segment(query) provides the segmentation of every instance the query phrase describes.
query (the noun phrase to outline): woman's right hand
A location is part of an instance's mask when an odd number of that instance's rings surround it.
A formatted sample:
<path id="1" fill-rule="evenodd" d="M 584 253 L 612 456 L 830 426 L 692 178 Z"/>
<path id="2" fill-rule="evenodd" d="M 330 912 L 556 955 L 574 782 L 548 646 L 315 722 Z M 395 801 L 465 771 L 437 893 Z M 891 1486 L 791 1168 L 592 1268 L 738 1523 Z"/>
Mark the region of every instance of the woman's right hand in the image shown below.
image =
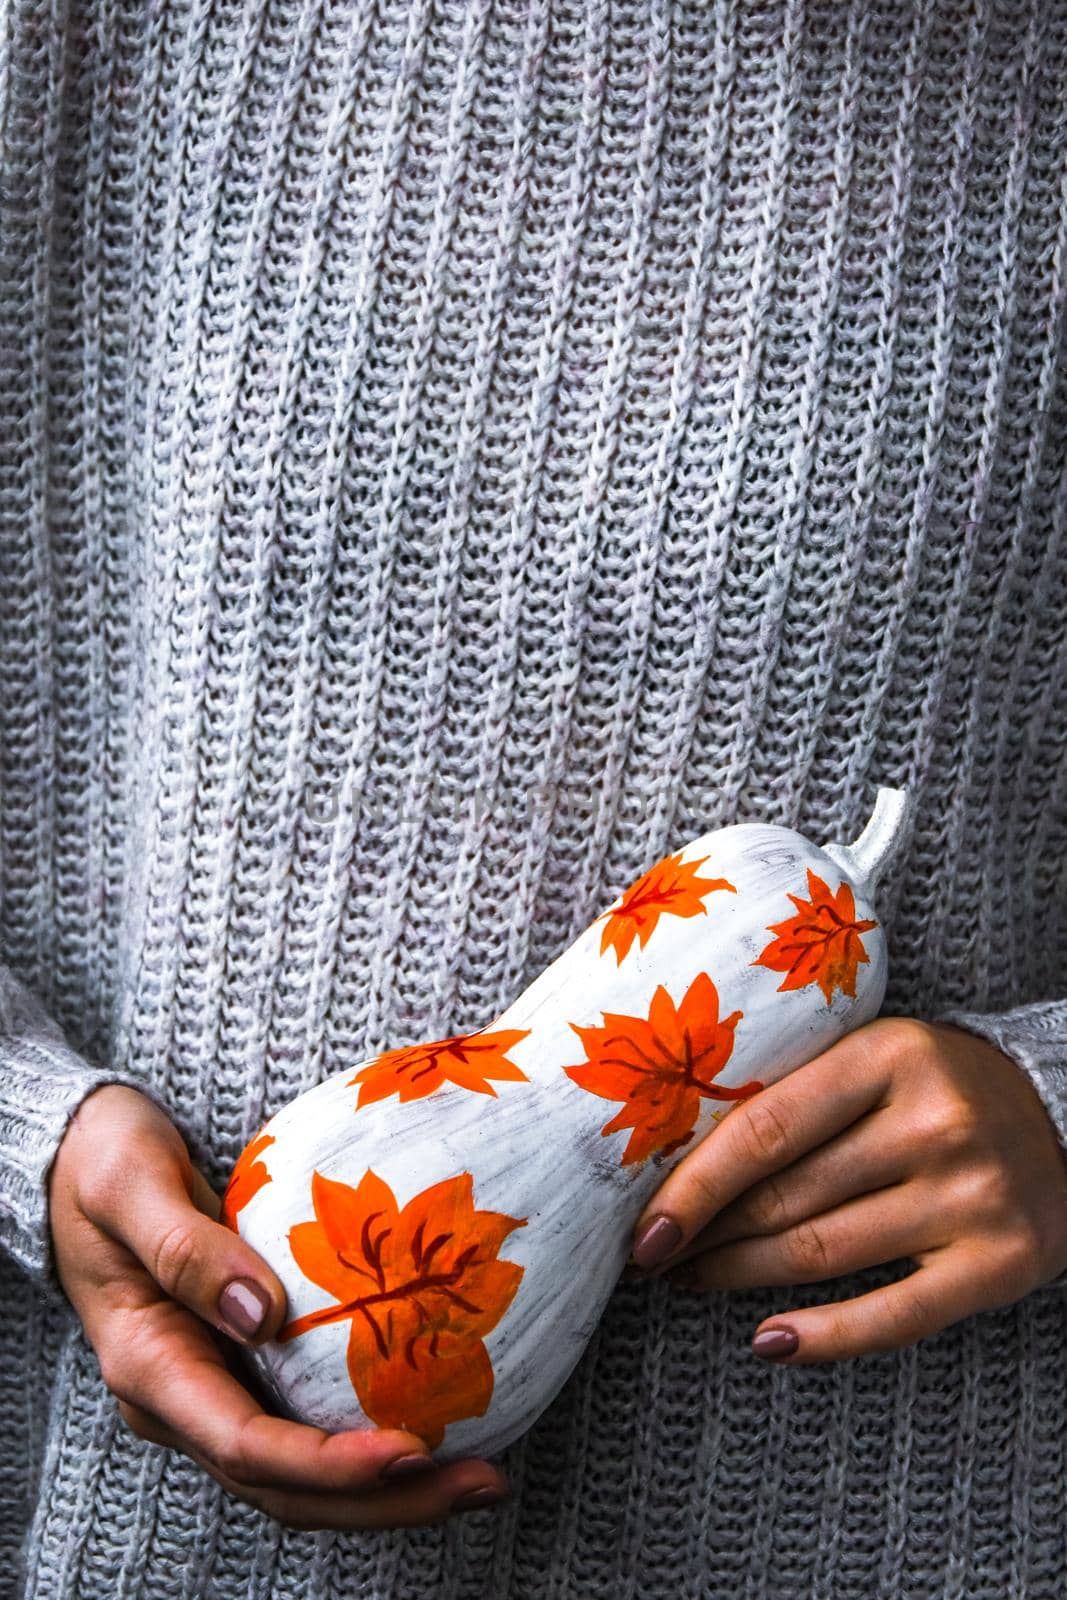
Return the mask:
<path id="1" fill-rule="evenodd" d="M 238 1377 L 231 1340 L 250 1345 L 274 1337 L 286 1318 L 284 1286 L 259 1255 L 218 1220 L 220 1201 L 191 1160 L 181 1134 L 152 1100 L 129 1087 L 111 1084 L 93 1090 L 80 1105 L 61 1142 L 49 1178 L 50 1223 L 59 1278 L 98 1357 L 105 1385 L 115 1395 L 122 1418 L 139 1437 L 189 1455 L 229 1492 L 286 1525 L 302 1529 L 372 1529 L 436 1523 L 455 1511 L 480 1508 L 507 1493 L 506 1479 L 493 1465 L 475 1458 L 438 1467 L 417 1435 L 401 1430 L 352 1430 L 335 1434 L 270 1415 Z M 254 1307 L 257 1287 L 268 1307 L 261 1325 L 251 1338 L 226 1317 Z M 479 1489 L 499 1492 L 464 1504 Z M 390 1476 L 391 1463 L 409 1462 Z M 237 1296 L 224 1294 L 234 1281 Z"/>

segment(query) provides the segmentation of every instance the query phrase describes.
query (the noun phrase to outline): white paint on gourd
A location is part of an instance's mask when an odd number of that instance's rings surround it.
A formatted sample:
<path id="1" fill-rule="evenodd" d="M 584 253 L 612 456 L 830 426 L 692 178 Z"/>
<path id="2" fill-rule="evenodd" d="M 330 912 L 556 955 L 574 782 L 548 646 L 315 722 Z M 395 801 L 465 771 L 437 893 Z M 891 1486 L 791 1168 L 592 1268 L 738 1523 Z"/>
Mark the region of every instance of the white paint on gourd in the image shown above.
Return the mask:
<path id="1" fill-rule="evenodd" d="M 553 1399 L 582 1355 L 628 1256 L 634 1222 L 665 1177 L 735 1102 L 702 1098 L 692 1137 L 673 1152 L 622 1164 L 631 1129 L 601 1133 L 622 1106 L 582 1087 L 563 1070 L 586 1059 L 574 1027 L 602 1027 L 605 1011 L 646 1019 L 655 988 L 663 984 L 677 1008 L 698 974 L 709 975 L 718 993 L 720 1020 L 739 1010 L 732 1049 L 715 1085 L 770 1084 L 878 1014 L 887 982 L 887 946 L 870 897 L 907 827 L 905 791 L 880 789 L 870 822 L 853 845 L 816 847 L 791 828 L 754 823 L 734 825 L 700 836 L 677 853 L 684 863 L 702 859 L 700 878 L 725 878 L 735 889 L 708 892 L 701 915 L 660 914 L 643 948 L 637 939 L 620 962 L 613 946 L 601 951 L 605 912 L 482 1033 L 529 1029 L 505 1054 L 529 1081 L 497 1081 L 487 1094 L 446 1082 L 423 1098 L 401 1102 L 396 1094 L 357 1109 L 359 1061 L 304 1093 L 269 1119 L 256 1137 L 272 1137 L 257 1159 L 270 1175 L 235 1214 L 239 1233 L 271 1266 L 287 1289 L 289 1321 L 340 1303 L 300 1271 L 289 1245 L 289 1228 L 313 1220 L 312 1171 L 355 1188 L 369 1168 L 392 1189 L 399 1209 L 436 1182 L 471 1173 L 474 1209 L 526 1220 L 505 1236 L 496 1256 L 524 1269 L 513 1296 L 483 1343 L 492 1367 L 491 1399 L 483 1414 L 448 1422 L 435 1459 L 493 1455 L 521 1435 Z M 867 959 L 856 966 L 854 998 L 839 990 L 828 1004 L 817 983 L 783 991 L 782 973 L 754 963 L 775 937 L 768 928 L 794 915 L 789 895 L 809 898 L 809 867 L 835 892 L 846 881 L 855 895 L 855 918 L 877 922 L 861 936 Z M 376 1426 L 359 1405 L 346 1359 L 351 1320 L 334 1321 L 242 1354 L 287 1416 L 331 1430 Z M 424 1338 L 416 1359 L 432 1364 Z"/>

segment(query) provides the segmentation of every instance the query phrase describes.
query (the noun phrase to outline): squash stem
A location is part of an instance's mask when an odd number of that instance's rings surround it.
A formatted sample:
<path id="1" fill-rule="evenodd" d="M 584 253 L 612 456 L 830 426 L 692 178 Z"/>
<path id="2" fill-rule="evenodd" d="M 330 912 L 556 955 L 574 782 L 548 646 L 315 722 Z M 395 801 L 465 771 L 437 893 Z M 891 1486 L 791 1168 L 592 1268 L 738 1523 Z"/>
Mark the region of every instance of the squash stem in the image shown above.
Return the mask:
<path id="1" fill-rule="evenodd" d="M 824 850 L 849 876 L 870 900 L 879 881 L 899 850 L 910 822 L 910 798 L 907 790 L 880 787 L 877 792 L 874 808 L 864 828 L 854 841 L 846 845 L 833 843 L 823 846 Z"/>

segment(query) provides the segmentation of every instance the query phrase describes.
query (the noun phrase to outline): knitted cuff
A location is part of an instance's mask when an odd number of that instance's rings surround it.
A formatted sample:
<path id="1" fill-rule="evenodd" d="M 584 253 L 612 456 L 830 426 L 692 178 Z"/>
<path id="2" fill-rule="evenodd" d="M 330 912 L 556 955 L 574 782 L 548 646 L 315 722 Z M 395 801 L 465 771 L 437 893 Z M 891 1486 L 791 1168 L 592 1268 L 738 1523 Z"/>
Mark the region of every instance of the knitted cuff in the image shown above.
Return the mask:
<path id="1" fill-rule="evenodd" d="M 954 1008 L 939 1013 L 929 1020 L 955 1024 L 986 1039 L 1014 1061 L 1032 1083 L 1054 1126 L 1062 1149 L 1067 1157 L 1067 1000 L 1046 1000 L 1016 1007 L 1002 1012 L 985 1012 Z M 1067 1289 L 1066 1267 L 1051 1283 Z"/>
<path id="2" fill-rule="evenodd" d="M 51 1238 L 47 1184 L 52 1162 L 71 1118 L 90 1091 L 107 1083 L 120 1083 L 139 1090 L 160 1105 L 159 1097 L 146 1084 L 130 1074 L 93 1066 L 66 1043 L 63 1033 L 36 997 L 0 964 L 0 1249 L 17 1262 L 47 1296 L 65 1298 L 56 1270 Z"/>

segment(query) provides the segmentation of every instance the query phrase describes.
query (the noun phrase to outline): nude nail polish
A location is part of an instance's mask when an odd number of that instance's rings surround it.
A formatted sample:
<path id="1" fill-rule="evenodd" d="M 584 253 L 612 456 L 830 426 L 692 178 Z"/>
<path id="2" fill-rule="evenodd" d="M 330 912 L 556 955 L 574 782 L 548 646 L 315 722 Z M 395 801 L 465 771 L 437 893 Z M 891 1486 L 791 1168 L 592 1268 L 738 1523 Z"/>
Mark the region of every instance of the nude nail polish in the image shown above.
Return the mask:
<path id="1" fill-rule="evenodd" d="M 665 1216 L 658 1216 L 645 1228 L 633 1245 L 633 1257 L 639 1268 L 648 1271 L 661 1264 L 676 1248 L 682 1237 L 682 1230 L 676 1222 Z"/>
<path id="2" fill-rule="evenodd" d="M 790 1355 L 799 1347 L 799 1337 L 793 1329 L 783 1326 L 778 1326 L 757 1334 L 752 1341 L 752 1351 L 762 1357 L 780 1357 Z"/>

